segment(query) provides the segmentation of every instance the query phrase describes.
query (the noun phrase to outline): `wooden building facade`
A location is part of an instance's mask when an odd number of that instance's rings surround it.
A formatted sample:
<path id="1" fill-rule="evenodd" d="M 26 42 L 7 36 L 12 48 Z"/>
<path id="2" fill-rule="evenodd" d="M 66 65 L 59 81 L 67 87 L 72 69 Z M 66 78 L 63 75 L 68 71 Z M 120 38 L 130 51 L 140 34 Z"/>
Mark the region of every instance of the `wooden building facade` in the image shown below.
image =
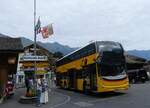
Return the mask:
<path id="1" fill-rule="evenodd" d="M 5 93 L 5 89 L 8 78 L 8 76 L 14 76 L 12 75 L 16 73 L 16 72 L 18 60 L 18 56 L 19 52 L 22 52 L 23 50 L 23 48 L 22 43 L 20 38 L 16 38 L 4 37 L 0 37 L 0 98 L 2 98 L 3 97 Z"/>

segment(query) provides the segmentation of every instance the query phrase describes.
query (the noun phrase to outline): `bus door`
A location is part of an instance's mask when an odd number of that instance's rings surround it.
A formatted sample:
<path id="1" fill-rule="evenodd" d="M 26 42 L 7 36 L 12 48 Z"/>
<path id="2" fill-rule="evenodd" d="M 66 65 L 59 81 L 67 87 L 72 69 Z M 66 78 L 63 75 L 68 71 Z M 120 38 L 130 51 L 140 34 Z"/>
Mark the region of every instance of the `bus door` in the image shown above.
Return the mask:
<path id="1" fill-rule="evenodd" d="M 74 90 L 77 86 L 76 73 L 74 70 L 70 70 L 69 74 L 69 78 L 70 88 L 74 88 Z"/>
<path id="2" fill-rule="evenodd" d="M 89 70 L 90 78 L 90 87 L 92 91 L 96 91 L 97 89 L 96 85 L 97 87 L 97 80 L 96 69 L 96 65 L 95 64 L 91 64 L 93 65 L 89 66 Z"/>

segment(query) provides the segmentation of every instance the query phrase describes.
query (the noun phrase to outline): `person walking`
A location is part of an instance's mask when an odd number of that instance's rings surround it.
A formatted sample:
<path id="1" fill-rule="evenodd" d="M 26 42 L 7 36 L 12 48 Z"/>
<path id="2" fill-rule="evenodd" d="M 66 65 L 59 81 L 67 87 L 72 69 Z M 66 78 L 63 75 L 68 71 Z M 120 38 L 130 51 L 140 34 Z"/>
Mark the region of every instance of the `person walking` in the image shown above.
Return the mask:
<path id="1" fill-rule="evenodd" d="M 37 98 L 36 105 L 37 107 L 41 106 L 41 101 L 40 103 L 42 89 L 42 84 L 41 79 L 37 79 Z"/>
<path id="2" fill-rule="evenodd" d="M 44 101 L 45 99 L 45 104 L 48 103 L 48 89 L 49 91 L 48 87 L 48 83 L 46 79 L 44 79 L 45 92 L 44 93 L 45 97 Z"/>
<path id="3" fill-rule="evenodd" d="M 40 102 L 43 104 L 49 103 L 48 102 L 48 85 L 46 79 L 43 79 L 42 82 L 42 90 Z"/>
<path id="4" fill-rule="evenodd" d="M 29 86 L 29 78 L 27 76 L 25 79 L 25 85 L 27 89 L 26 90 L 26 96 L 29 96 L 29 91 L 30 87 Z"/>
<path id="5" fill-rule="evenodd" d="M 4 100 L 4 99 L 6 96 L 5 87 L 6 89 L 5 84 L 1 84 L 0 87 L 1 92 L 0 95 L 0 104 L 2 104 Z"/>

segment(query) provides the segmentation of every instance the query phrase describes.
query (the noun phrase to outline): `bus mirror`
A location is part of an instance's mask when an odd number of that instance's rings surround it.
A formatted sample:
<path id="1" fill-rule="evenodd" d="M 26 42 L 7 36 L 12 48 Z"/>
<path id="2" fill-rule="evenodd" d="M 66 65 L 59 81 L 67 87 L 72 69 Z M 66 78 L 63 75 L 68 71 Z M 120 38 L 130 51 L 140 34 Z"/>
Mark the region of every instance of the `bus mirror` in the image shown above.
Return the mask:
<path id="1" fill-rule="evenodd" d="M 100 62 L 101 62 L 99 58 L 98 60 L 97 58 L 96 63 L 100 64 Z"/>
<path id="2" fill-rule="evenodd" d="M 97 60 L 101 58 L 101 57 L 100 53 L 97 57 Z"/>
<path id="3" fill-rule="evenodd" d="M 95 61 L 97 62 L 95 63 L 100 63 L 101 57 L 101 55 L 98 55 Z"/>

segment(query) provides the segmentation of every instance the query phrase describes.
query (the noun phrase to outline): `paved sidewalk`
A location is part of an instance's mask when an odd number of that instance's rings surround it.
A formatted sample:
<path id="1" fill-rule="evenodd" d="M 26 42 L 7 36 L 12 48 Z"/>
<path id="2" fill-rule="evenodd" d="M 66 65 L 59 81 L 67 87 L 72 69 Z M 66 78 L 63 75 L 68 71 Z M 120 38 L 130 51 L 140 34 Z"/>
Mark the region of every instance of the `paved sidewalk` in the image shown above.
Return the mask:
<path id="1" fill-rule="evenodd" d="M 22 104 L 18 102 L 20 97 L 20 96 L 24 95 L 25 91 L 25 89 L 23 88 L 19 88 L 21 89 L 17 89 L 15 95 L 11 98 L 7 100 L 2 104 L 1 103 L 0 108 L 34 108 L 36 107 L 35 104 Z M 68 101 L 68 97 L 60 93 L 56 92 L 52 90 L 50 90 L 49 95 L 49 102 L 47 104 L 40 106 L 43 108 L 55 108 L 61 106 L 62 103 L 63 105 L 66 101 L 67 99 Z"/>

